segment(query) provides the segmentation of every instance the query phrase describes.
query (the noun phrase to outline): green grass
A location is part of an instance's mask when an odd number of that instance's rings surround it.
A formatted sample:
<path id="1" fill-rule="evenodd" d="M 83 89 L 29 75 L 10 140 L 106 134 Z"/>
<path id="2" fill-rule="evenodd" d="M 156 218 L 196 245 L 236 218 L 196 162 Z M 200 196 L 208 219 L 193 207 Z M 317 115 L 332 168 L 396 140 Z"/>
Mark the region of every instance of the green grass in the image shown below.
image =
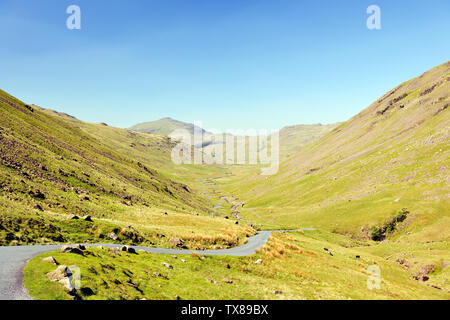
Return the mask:
<path id="1" fill-rule="evenodd" d="M 450 227 L 450 206 L 448 172 L 450 115 L 447 109 L 435 114 L 442 106 L 450 102 L 449 85 L 446 75 L 450 67 L 448 62 L 431 70 L 422 77 L 406 82 L 372 105 L 316 142 L 305 147 L 282 163 L 278 174 L 268 177 L 259 176 L 255 169 L 232 168 L 232 174 L 216 180 L 224 191 L 239 197 L 247 203 L 241 215 L 254 223 L 260 224 L 265 228 L 316 227 L 361 238 L 367 238 L 370 227 L 384 224 L 389 217 L 402 208 L 407 208 L 411 213 L 406 220 L 402 229 L 396 231 L 392 236 L 403 235 L 404 242 L 422 240 L 449 241 L 450 234 L 446 232 Z M 414 94 L 428 88 L 434 83 L 442 83 L 427 95 Z M 376 113 L 392 103 L 392 107 L 382 115 Z M 398 97 L 405 97 L 396 102 Z"/>
<path id="2" fill-rule="evenodd" d="M 137 252 L 138 254 L 121 253 L 117 255 L 106 249 L 89 249 L 84 257 L 73 254 L 64 254 L 57 252 L 46 253 L 32 259 L 25 269 L 25 285 L 32 296 L 39 299 L 70 299 L 61 285 L 56 285 L 45 278 L 45 274 L 54 270 L 56 266 L 43 262 L 43 258 L 51 255 L 61 264 L 78 266 L 81 270 L 81 286 L 92 290 L 95 294 L 88 296 L 81 295 L 81 299 L 115 299 L 174 299 L 177 295 L 184 299 L 223 299 L 230 300 L 253 299 L 449 299 L 450 295 L 447 291 L 432 288 L 420 282 L 411 279 L 411 275 L 396 262 L 374 254 L 379 246 L 372 243 L 363 243 L 341 236 L 328 233 L 324 231 L 315 232 L 275 234 L 257 254 L 251 257 L 230 257 L 191 255 L 164 255 Z M 371 290 L 367 288 L 367 267 L 374 264 L 381 268 L 381 290 Z M 174 269 L 166 269 L 161 263 L 169 263 Z M 324 246 L 333 253 L 333 257 L 323 250 Z M 262 259 L 262 264 L 255 264 L 256 259 Z M 225 283 L 228 278 L 233 283 Z M 130 286 L 129 282 L 133 283 L 136 287 Z"/>
<path id="3" fill-rule="evenodd" d="M 170 159 L 171 149 L 174 143 L 166 137 L 132 132 L 99 124 L 85 123 L 67 115 L 33 106 L 32 111 L 22 102 L 0 90 L 0 202 L 2 219 L 14 220 L 12 226 L 0 231 L 0 243 L 5 244 L 24 244 L 53 242 L 57 240 L 72 241 L 92 241 L 103 240 L 106 232 L 116 229 L 120 230 L 131 224 L 141 233 L 145 243 L 169 247 L 168 240 L 172 237 L 182 238 L 191 248 L 216 247 L 229 247 L 243 242 L 246 234 L 253 234 L 252 230 L 223 219 L 210 219 L 209 214 L 217 203 L 201 194 L 203 188 L 196 180 L 222 175 L 224 168 L 175 166 Z M 66 220 L 69 214 L 91 215 L 95 222 L 95 230 L 88 228 L 73 228 Z M 32 230 L 39 219 L 52 226 L 53 234 Z M 37 191 L 45 195 L 41 199 L 31 196 Z M 28 227 L 23 224 L 23 219 L 31 221 Z"/>
<path id="4" fill-rule="evenodd" d="M 266 247 L 253 257 L 177 257 L 151 254 L 117 255 L 105 250 L 91 249 L 86 257 L 51 252 L 60 263 L 81 266 L 84 285 L 96 293 L 84 299 L 173 299 L 177 295 L 186 299 L 449 299 L 448 243 L 450 239 L 450 206 L 448 172 L 450 118 L 448 108 L 438 113 L 450 101 L 448 76 L 450 63 L 446 63 L 400 85 L 347 122 L 340 125 L 318 140 L 294 152 L 282 163 L 278 174 L 268 177 L 260 176 L 258 166 L 175 166 L 169 159 L 173 142 L 164 137 L 87 123 L 47 110 L 37 109 L 31 115 L 21 102 L 2 92 L 0 102 L 0 205 L 3 217 L 14 220 L 0 234 L 1 243 L 12 244 L 11 233 L 24 243 L 50 243 L 52 235 L 64 234 L 67 239 L 96 241 L 113 228 L 121 230 L 131 224 L 143 238 L 143 243 L 170 248 L 169 238 L 182 238 L 190 248 L 225 248 L 241 244 L 256 231 L 247 224 L 263 229 L 313 227 L 320 230 L 303 234 L 293 233 L 273 236 Z M 56 266 L 42 264 L 41 259 L 45 254 L 32 260 L 25 270 L 25 283 L 34 297 L 44 299 L 69 298 L 62 288 L 48 282 L 44 275 Z M 367 290 L 367 267 L 375 264 L 382 269 L 382 285 L 380 290 Z M 68 213 L 93 215 L 95 229 L 80 222 L 66 222 Z M 434 265 L 428 282 L 417 281 L 412 278 L 426 265 Z M 239 208 L 241 220 L 227 219 L 235 202 L 245 202 L 244 208 Z M 222 205 L 217 218 L 208 215 L 219 201 Z M 371 230 L 381 230 L 377 243 L 371 240 Z M 404 220 L 395 218 L 404 207 L 409 212 Z M 29 194 L 38 190 L 45 194 L 45 199 L 38 199 Z M 160 265 L 167 261 L 175 267 L 169 271 Z M 441 83 L 432 92 L 422 94 L 435 83 Z M 48 225 L 66 232 L 49 232 Z M 408 267 L 399 263 L 399 259 L 407 260 Z M 156 271 L 169 279 L 153 276 Z M 259 258 L 264 261 L 261 265 L 252 262 Z M 39 203 L 43 211 L 32 208 Z M 232 284 L 223 282 L 225 278 L 232 279 Z M 323 248 L 328 248 L 334 255 L 329 255 Z M 90 200 L 79 199 L 86 194 Z"/>

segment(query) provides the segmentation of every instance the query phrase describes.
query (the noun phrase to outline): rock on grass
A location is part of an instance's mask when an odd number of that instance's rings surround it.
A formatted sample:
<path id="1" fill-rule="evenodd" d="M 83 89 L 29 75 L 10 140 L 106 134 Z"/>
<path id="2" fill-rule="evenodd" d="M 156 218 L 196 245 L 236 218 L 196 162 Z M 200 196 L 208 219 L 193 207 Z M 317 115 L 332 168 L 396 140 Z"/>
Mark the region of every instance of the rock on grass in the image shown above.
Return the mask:
<path id="1" fill-rule="evenodd" d="M 84 246 L 78 245 L 77 247 L 65 246 L 64 245 L 61 249 L 61 253 L 70 253 L 82 255 L 84 256 L 83 250 Z"/>
<path id="2" fill-rule="evenodd" d="M 58 265 L 58 263 L 54 257 L 52 256 L 48 256 L 50 257 L 43 258 L 42 261 L 50 263 L 56 265 Z"/>

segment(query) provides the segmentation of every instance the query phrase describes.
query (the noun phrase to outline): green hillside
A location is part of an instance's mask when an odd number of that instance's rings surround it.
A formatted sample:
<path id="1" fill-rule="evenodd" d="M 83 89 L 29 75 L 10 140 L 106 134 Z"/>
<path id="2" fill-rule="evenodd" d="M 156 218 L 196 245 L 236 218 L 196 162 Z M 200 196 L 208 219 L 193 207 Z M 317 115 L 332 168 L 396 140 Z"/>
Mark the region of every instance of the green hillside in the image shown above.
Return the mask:
<path id="1" fill-rule="evenodd" d="M 280 147 L 280 158 L 283 160 L 302 148 L 307 145 L 312 143 L 328 133 L 341 124 L 336 122 L 335 124 L 321 125 L 323 124 L 305 125 L 298 125 L 288 126 L 283 128 L 279 131 Z"/>
<path id="2" fill-rule="evenodd" d="M 242 236 L 251 230 L 236 225 L 224 219 L 209 219 L 209 213 L 215 204 L 201 195 L 200 191 L 187 185 L 189 177 L 181 167 L 178 171 L 172 170 L 170 176 L 160 171 L 169 171 L 167 166 L 170 162 L 170 152 L 174 143 L 166 137 L 146 135 L 110 127 L 103 124 L 86 124 L 67 115 L 27 105 L 0 90 L 0 203 L 1 211 L 0 244 L 20 244 L 80 241 L 112 241 L 107 235 L 114 231 L 118 236 L 118 241 L 149 244 L 158 243 L 169 247 L 170 236 L 183 238 L 188 246 L 199 247 L 214 245 L 228 247 L 245 240 Z M 95 223 L 86 222 L 82 219 L 69 220 L 71 214 L 80 217 L 90 215 Z"/>
<path id="3" fill-rule="evenodd" d="M 273 234 L 268 243 L 251 257 L 205 257 L 199 254 L 183 256 L 122 252 L 105 248 L 84 250 L 84 256 L 57 252 L 46 253 L 32 259 L 25 269 L 25 284 L 32 296 L 41 299 L 74 299 L 62 285 L 50 281 L 46 275 L 57 267 L 41 259 L 52 255 L 60 264 L 81 266 L 83 289 L 75 292 L 78 299 L 400 299 L 449 299 L 450 281 L 448 240 L 450 227 L 448 165 L 449 149 L 450 61 L 393 89 L 355 117 L 333 129 L 328 134 L 295 152 L 282 163 L 278 174 L 268 177 L 259 175 L 259 168 L 250 166 L 174 166 L 169 159 L 170 141 L 167 137 L 136 133 L 99 124 L 90 124 L 47 110 L 37 113 L 39 118 L 57 127 L 63 125 L 82 138 L 73 142 L 78 148 L 86 138 L 93 150 L 109 151 L 107 159 L 123 156 L 132 163 L 122 169 L 131 170 L 133 161 L 137 161 L 149 168 L 158 168 L 159 182 L 182 187 L 187 185 L 189 190 L 171 189 L 175 197 L 154 191 L 148 196 L 160 204 L 147 206 L 135 204 L 138 208 L 120 211 L 113 205 L 98 213 L 107 215 L 110 219 L 99 219 L 101 223 L 132 223 L 147 232 L 146 241 L 162 246 L 170 246 L 165 240 L 158 241 L 155 233 L 181 237 L 191 247 L 226 247 L 245 242 L 244 234 L 253 234 L 255 229 L 240 226 L 252 224 L 266 229 L 312 227 L 316 230 Z M 3 194 L 2 205 L 10 216 L 15 214 L 12 206 L 29 209 L 33 202 L 25 196 L 14 201 Z M 219 201 L 222 207 L 220 214 L 233 213 L 228 219 L 207 217 L 201 210 Z M 381 268 L 380 289 L 368 289 L 369 267 Z M 17 106 L 8 111 L 16 116 L 26 114 L 27 122 L 34 118 L 14 98 L 4 95 Z M 15 181 L 7 185 L 19 186 L 23 175 L 19 169 L 3 166 Z M 106 168 L 95 161 L 90 160 L 116 180 L 112 164 Z M 172 205 L 172 210 L 165 216 L 159 208 Z M 291 132 L 289 136 L 296 146 L 300 138 Z M 18 137 L 26 140 L 22 135 L 26 130 L 16 127 Z M 71 164 L 76 169 L 84 160 L 80 158 Z M 144 180 L 149 191 L 155 182 Z M 46 217 L 57 216 L 46 207 Z M 58 159 L 47 163 L 51 171 Z M 128 177 L 134 177 L 133 171 L 126 171 Z M 9 139 L 14 140 L 17 136 L 9 133 Z M 102 192 L 94 194 L 103 200 Z M 44 150 L 38 139 L 36 145 Z M 58 136 L 62 141 L 70 138 Z"/>
<path id="4" fill-rule="evenodd" d="M 249 221 L 258 221 L 267 227 L 282 227 L 311 226 L 363 238 L 371 237 L 371 230 L 381 229 L 381 238 L 389 237 L 391 233 L 397 237 L 402 236 L 403 241 L 423 240 L 446 241 L 450 240 L 449 157 L 449 139 L 450 117 L 448 109 L 450 102 L 450 61 L 392 89 L 369 107 L 316 142 L 303 148 L 282 164 L 278 174 L 270 177 L 263 177 L 247 171 L 245 177 L 236 170 L 234 177 L 240 177 L 233 185 L 233 177 L 222 180 L 228 191 L 247 201 L 242 213 Z M 404 207 L 409 213 L 405 221 L 395 226 L 389 226 L 395 214 Z M 383 232 L 387 227 L 391 232 Z"/>

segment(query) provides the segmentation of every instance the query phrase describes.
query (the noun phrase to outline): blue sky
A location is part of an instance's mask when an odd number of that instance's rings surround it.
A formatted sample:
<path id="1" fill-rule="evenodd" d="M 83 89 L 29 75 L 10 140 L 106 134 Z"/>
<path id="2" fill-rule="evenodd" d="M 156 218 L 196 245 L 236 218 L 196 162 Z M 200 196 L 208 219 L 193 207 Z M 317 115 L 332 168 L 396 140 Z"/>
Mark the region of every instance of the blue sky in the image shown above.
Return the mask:
<path id="1" fill-rule="evenodd" d="M 276 129 L 286 125 L 345 121 L 369 105 L 392 87 L 450 59 L 450 0 L 399 0 L 391 1 L 370 0 L 316 1 L 284 0 L 108 0 L 39 0 L 1 0 L 0 5 L 0 49 L 1 88 L 27 102 L 69 113 L 83 120 L 123 127 L 168 116 L 187 122 L 200 120 L 206 128 L 229 129 L 235 128 Z M 82 15 L 82 30 L 66 29 L 66 8 L 72 4 L 80 5 Z M 380 6 L 382 30 L 366 29 L 366 8 L 373 4 Z"/>

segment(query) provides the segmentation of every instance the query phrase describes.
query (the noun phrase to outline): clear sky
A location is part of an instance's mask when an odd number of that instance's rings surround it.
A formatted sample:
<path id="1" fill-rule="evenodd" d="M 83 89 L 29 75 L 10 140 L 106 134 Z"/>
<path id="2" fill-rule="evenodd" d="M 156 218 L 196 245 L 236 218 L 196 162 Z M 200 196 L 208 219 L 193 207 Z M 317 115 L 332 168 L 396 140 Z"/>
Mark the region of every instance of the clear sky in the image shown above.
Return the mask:
<path id="1" fill-rule="evenodd" d="M 446 0 L 369 0 L 315 1 L 285 0 L 58 0 L 0 0 L 0 88 L 27 102 L 69 113 L 82 120 L 124 127 L 169 116 L 187 122 L 200 120 L 206 128 L 229 129 L 235 128 L 274 129 L 293 124 L 328 123 L 346 120 L 366 107 L 391 88 L 450 59 L 450 1 Z M 66 29 L 66 8 L 72 4 L 80 5 L 82 15 L 82 30 Z M 367 30 L 367 7 L 373 3 L 381 8 L 381 30 Z"/>

